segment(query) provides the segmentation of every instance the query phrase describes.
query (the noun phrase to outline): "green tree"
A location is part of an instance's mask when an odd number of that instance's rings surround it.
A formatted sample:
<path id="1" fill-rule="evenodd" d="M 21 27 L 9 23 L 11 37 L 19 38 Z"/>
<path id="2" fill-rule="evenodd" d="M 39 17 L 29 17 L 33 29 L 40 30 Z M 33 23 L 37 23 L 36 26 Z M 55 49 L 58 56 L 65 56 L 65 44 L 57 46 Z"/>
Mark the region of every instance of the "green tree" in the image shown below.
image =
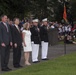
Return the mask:
<path id="1" fill-rule="evenodd" d="M 0 15 L 3 14 L 4 14 L 8 15 L 11 19 L 15 17 L 20 17 L 18 18 L 23 19 L 25 17 L 29 17 L 29 19 L 32 15 L 34 18 L 39 18 L 41 21 L 41 19 L 46 17 L 50 19 L 48 20 L 55 21 L 56 20 L 60 22 L 62 20 L 63 14 L 63 4 L 61 3 L 57 0 L 41 0 L 43 1 L 39 0 L 0 0 Z M 75 3 L 76 5 L 76 1 L 75 0 L 71 0 L 68 5 L 67 7 L 70 7 L 68 9 L 70 10 L 72 15 L 73 15 L 73 18 L 75 21 L 76 17 L 76 12 L 75 14 L 76 8 L 75 10 L 76 6 Z"/>
<path id="2" fill-rule="evenodd" d="M 73 20 L 76 21 L 76 0 L 72 0 L 71 3 L 71 13 L 73 17 Z"/>

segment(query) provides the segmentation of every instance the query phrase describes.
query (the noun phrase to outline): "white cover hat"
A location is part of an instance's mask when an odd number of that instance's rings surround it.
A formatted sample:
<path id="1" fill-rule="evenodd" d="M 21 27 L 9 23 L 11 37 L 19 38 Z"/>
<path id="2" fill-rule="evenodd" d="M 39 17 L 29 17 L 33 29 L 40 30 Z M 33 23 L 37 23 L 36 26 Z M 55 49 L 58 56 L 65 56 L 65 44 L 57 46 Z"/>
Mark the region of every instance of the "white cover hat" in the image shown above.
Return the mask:
<path id="1" fill-rule="evenodd" d="M 47 18 L 46 18 L 41 21 L 44 22 L 48 21 Z"/>
<path id="2" fill-rule="evenodd" d="M 31 21 L 33 22 L 39 22 L 39 20 L 38 19 L 34 19 L 34 20 Z"/>

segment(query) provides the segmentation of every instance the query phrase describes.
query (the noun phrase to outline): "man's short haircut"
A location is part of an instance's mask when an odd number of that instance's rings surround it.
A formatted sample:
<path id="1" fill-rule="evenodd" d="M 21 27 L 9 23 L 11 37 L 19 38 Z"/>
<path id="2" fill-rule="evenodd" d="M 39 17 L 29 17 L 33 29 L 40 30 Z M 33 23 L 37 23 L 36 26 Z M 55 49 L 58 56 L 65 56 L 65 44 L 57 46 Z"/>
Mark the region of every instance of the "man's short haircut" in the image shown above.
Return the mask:
<path id="1" fill-rule="evenodd" d="M 2 15 L 1 16 L 1 20 L 4 16 L 8 16 L 4 14 Z"/>
<path id="2" fill-rule="evenodd" d="M 15 23 L 16 19 L 20 20 L 18 19 L 20 18 L 15 18 L 13 20 Z"/>

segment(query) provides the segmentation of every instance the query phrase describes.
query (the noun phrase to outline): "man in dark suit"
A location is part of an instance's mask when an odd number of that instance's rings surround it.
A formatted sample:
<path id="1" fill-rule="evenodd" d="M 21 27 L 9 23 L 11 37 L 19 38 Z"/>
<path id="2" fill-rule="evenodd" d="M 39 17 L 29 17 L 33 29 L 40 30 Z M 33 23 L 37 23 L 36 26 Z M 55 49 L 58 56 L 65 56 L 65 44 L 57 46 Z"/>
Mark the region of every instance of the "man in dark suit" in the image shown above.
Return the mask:
<path id="1" fill-rule="evenodd" d="M 20 65 L 21 56 L 21 52 L 22 44 L 22 39 L 21 32 L 18 26 L 19 24 L 19 20 L 20 19 L 16 18 L 14 20 L 14 26 L 12 28 L 12 33 L 13 45 L 13 64 L 15 68 L 23 67 Z"/>
<path id="2" fill-rule="evenodd" d="M 1 20 L 0 27 L 0 43 L 1 57 L 1 70 L 4 71 L 8 71 L 12 70 L 8 68 L 8 64 L 10 51 L 10 46 L 12 46 L 12 39 L 10 31 L 10 28 L 8 24 L 7 23 L 7 16 L 6 15 L 2 15 L 1 18 L 2 22 Z"/>
<path id="3" fill-rule="evenodd" d="M 43 24 L 40 29 L 41 42 L 42 47 L 41 45 L 42 49 L 41 47 L 42 54 L 41 52 L 42 55 L 41 56 L 42 60 L 47 60 L 48 47 L 48 25 L 47 18 L 46 18 L 42 20 L 42 24 Z"/>
<path id="4" fill-rule="evenodd" d="M 38 59 L 39 48 L 40 40 L 40 33 L 39 35 L 40 31 L 39 33 L 38 23 L 38 19 L 34 19 L 33 22 L 33 27 L 30 29 L 32 34 L 31 38 L 32 42 L 32 62 L 35 63 L 39 62 Z"/>

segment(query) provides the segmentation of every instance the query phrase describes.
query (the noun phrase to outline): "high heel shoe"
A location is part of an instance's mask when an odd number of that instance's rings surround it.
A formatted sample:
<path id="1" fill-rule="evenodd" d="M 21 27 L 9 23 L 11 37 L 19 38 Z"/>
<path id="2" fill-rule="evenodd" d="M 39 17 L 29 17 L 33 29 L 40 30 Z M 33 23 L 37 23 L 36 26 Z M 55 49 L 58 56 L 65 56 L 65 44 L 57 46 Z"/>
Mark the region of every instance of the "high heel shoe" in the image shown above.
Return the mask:
<path id="1" fill-rule="evenodd" d="M 25 65 L 30 66 L 32 64 L 28 62 L 29 63 L 25 63 Z"/>

